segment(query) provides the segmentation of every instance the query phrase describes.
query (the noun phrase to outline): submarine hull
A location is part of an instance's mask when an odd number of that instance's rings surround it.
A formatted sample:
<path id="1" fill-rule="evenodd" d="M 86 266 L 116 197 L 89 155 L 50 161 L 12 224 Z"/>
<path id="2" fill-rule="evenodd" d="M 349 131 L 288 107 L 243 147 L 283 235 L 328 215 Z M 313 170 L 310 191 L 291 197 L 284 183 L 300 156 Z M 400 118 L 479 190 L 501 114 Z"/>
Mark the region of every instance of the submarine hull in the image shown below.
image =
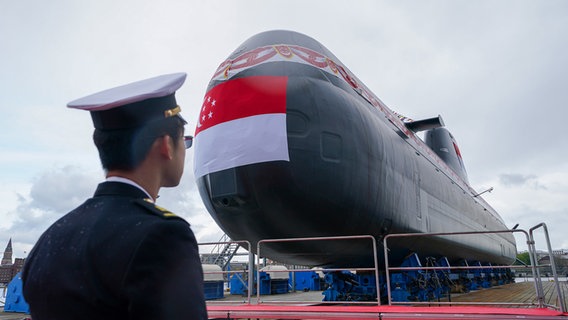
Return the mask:
<path id="1" fill-rule="evenodd" d="M 481 197 L 474 197 L 475 191 L 439 157 L 361 82 L 325 47 L 310 37 L 292 31 L 269 31 L 252 37 L 244 43 L 219 67 L 209 85 L 195 135 L 195 173 L 200 194 L 208 211 L 223 230 L 234 240 L 249 240 L 254 246 L 259 240 L 266 239 L 371 235 L 378 239 L 379 259 L 382 265 L 381 238 L 390 233 L 422 233 L 491 231 L 508 229 L 499 215 Z M 463 259 L 504 265 L 512 262 L 516 253 L 514 238 L 509 234 L 486 234 L 474 236 L 450 236 L 402 238 L 389 242 L 389 263 L 397 263 L 413 251 L 425 256 L 446 256 L 451 262 Z M 292 242 L 262 244 L 261 256 L 285 263 L 314 266 L 339 266 L 364 267 L 373 265 L 372 247 L 368 239 L 360 240 Z M 218 122 L 207 123 L 218 116 Z"/>

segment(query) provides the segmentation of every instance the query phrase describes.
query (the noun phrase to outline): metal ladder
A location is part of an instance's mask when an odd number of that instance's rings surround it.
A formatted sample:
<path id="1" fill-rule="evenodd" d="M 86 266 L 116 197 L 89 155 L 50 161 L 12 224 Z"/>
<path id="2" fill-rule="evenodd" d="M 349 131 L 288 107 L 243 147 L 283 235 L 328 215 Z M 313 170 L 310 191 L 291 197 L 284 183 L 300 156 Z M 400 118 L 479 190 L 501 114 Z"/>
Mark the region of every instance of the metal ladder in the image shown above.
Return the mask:
<path id="1" fill-rule="evenodd" d="M 238 243 L 233 242 L 225 233 L 220 239 L 218 244 L 214 246 L 212 250 L 211 249 L 211 254 L 215 255 L 215 258 L 213 259 L 213 263 L 221 267 L 225 272 L 234 255 L 235 255 L 240 247 Z"/>

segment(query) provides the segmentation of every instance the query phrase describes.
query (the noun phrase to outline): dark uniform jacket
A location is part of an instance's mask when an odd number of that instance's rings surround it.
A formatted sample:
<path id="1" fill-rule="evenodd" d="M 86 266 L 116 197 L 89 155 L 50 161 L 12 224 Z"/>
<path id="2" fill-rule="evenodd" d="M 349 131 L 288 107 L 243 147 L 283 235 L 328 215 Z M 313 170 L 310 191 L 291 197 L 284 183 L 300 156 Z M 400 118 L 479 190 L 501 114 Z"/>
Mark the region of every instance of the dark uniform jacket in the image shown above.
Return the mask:
<path id="1" fill-rule="evenodd" d="M 147 194 L 133 186 L 118 182 L 104 182 L 99 185 L 94 196 L 53 224 L 40 238 L 26 260 L 23 271 L 24 297 L 29 304 L 33 320 L 76 319 L 207 319 L 203 288 L 203 276 L 195 237 L 186 221 L 144 199 Z"/>

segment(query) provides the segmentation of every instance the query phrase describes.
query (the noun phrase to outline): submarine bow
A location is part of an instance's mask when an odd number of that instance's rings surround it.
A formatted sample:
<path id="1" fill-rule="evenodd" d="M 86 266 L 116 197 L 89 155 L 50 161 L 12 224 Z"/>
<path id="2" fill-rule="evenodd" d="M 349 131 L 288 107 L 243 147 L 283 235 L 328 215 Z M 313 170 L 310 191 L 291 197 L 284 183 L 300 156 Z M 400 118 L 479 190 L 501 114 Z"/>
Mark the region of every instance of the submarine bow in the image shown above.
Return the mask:
<path id="1" fill-rule="evenodd" d="M 469 186 L 462 158 L 456 141 L 440 119 L 407 122 L 392 111 L 359 80 L 324 46 L 308 36 L 292 31 L 277 30 L 257 34 L 246 41 L 219 66 L 208 85 L 195 133 L 194 169 L 200 194 L 208 211 L 221 228 L 234 240 L 247 240 L 253 244 L 263 239 L 372 235 L 378 240 L 390 233 L 416 233 L 490 231 L 507 229 L 501 217 Z M 474 237 L 432 237 L 428 241 L 406 238 L 389 245 L 391 258 L 396 262 L 411 252 L 446 257 L 451 260 L 465 259 L 502 264 L 510 263 L 517 253 L 514 238 L 509 234 L 486 234 Z M 280 262 L 304 265 L 347 266 L 368 266 L 374 263 L 369 244 L 359 241 L 269 243 L 263 248 L 262 255 Z M 425 142 L 415 134 L 425 129 Z"/>

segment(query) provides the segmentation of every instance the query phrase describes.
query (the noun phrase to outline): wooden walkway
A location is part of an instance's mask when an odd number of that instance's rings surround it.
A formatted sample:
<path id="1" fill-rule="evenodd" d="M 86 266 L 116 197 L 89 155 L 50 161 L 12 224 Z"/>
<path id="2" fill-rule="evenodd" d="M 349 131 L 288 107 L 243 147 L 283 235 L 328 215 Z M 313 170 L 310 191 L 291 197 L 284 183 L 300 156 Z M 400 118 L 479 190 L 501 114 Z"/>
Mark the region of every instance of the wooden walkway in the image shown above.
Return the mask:
<path id="1" fill-rule="evenodd" d="M 534 282 L 522 282 L 493 287 L 451 297 L 451 302 L 478 304 L 503 304 L 504 307 L 507 304 L 515 303 L 519 305 L 510 305 L 513 307 L 530 307 L 538 306 L 538 301 Z M 551 281 L 542 282 L 544 294 L 544 301 L 545 306 L 549 306 L 560 307 L 555 282 Z M 568 307 L 568 302 L 567 298 L 568 292 L 568 282 L 562 280 L 559 284 L 564 300 L 564 304 Z"/>

